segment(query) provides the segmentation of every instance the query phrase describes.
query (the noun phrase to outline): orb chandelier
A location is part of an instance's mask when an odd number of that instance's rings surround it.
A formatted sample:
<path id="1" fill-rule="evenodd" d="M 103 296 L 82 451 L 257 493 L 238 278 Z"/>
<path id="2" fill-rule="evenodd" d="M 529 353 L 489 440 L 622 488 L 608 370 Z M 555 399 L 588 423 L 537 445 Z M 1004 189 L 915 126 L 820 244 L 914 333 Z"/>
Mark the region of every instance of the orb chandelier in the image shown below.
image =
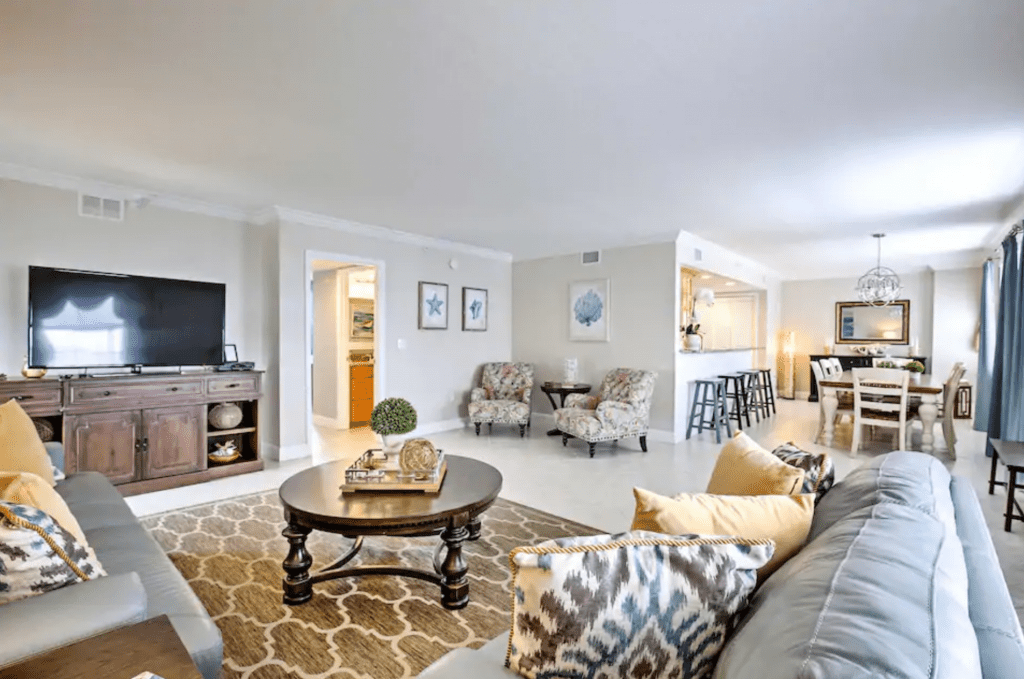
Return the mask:
<path id="1" fill-rule="evenodd" d="M 878 233 L 871 235 L 878 240 L 878 250 L 877 265 L 859 278 L 856 288 L 859 298 L 862 302 L 875 306 L 886 306 L 897 299 L 901 292 L 902 288 L 900 280 L 896 273 L 890 268 L 881 266 L 881 240 L 886 234 Z"/>

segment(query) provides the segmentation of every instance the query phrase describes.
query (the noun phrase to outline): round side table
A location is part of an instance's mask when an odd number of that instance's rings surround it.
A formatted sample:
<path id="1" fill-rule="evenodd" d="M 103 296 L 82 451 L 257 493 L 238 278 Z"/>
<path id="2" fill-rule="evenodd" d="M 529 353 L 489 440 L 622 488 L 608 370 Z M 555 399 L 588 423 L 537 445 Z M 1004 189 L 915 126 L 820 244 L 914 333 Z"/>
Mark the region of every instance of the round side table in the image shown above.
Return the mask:
<path id="1" fill-rule="evenodd" d="M 588 384 L 577 383 L 573 384 L 568 384 L 557 382 L 544 382 L 541 386 L 541 390 L 546 394 L 554 411 L 563 407 L 568 394 L 585 394 L 591 392 L 592 386 Z M 547 432 L 548 437 L 562 434 L 556 427 Z M 552 394 L 558 394 L 560 398 L 560 404 L 556 404 Z"/>

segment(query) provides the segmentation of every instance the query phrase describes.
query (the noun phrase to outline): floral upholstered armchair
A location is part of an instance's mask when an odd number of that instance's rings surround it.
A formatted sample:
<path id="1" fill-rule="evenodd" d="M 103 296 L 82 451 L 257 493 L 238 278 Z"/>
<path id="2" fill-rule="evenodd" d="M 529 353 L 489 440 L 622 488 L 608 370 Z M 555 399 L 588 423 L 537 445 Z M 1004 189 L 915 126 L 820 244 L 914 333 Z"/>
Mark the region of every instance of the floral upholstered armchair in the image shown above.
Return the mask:
<path id="1" fill-rule="evenodd" d="M 494 423 L 519 424 L 521 437 L 525 436 L 525 429 L 530 426 L 531 408 L 531 394 L 533 383 L 534 367 L 529 363 L 486 363 L 483 368 L 480 387 L 474 388 L 471 393 L 468 409 L 471 422 L 475 425 L 476 434 L 479 435 L 481 424 L 487 423 L 490 429 Z"/>
<path id="2" fill-rule="evenodd" d="M 597 395 L 570 394 L 566 399 L 564 407 L 555 411 L 556 428 L 562 432 L 563 446 L 571 436 L 589 443 L 589 454 L 594 457 L 595 443 L 638 435 L 641 449 L 647 452 L 646 437 L 649 426 L 650 407 L 657 372 L 620 368 L 609 372 L 602 382 Z"/>

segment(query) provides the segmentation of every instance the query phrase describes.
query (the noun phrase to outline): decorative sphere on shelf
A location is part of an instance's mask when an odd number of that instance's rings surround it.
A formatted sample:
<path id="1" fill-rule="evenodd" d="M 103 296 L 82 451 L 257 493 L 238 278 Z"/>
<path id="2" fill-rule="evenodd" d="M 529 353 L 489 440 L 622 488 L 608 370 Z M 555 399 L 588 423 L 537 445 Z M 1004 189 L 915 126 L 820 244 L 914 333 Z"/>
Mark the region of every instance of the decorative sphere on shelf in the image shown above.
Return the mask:
<path id="1" fill-rule="evenodd" d="M 438 454 L 432 443 L 425 439 L 410 439 L 405 442 L 399 455 L 399 465 L 404 472 L 429 472 L 435 469 L 438 459 Z"/>
<path id="2" fill-rule="evenodd" d="M 222 403 L 210 409 L 209 416 L 209 421 L 210 425 L 217 429 L 232 429 L 238 426 L 244 417 L 241 409 L 236 403 Z"/>

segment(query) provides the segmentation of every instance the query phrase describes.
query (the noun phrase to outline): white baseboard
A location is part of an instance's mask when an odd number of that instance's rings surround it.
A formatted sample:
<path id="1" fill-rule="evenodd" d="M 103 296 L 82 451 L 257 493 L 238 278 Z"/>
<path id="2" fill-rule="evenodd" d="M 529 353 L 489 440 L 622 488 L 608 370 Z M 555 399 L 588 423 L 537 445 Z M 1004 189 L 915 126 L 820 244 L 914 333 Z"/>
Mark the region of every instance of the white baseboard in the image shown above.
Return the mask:
<path id="1" fill-rule="evenodd" d="M 335 429 L 348 429 L 347 423 L 346 423 L 336 418 L 330 418 L 326 416 L 313 414 L 313 421 L 315 425 Z"/>
<path id="2" fill-rule="evenodd" d="M 410 437 L 422 436 L 446 431 L 464 428 L 468 425 L 468 419 L 458 418 L 448 420 L 430 423 L 418 426 L 413 432 L 408 435 Z"/>

